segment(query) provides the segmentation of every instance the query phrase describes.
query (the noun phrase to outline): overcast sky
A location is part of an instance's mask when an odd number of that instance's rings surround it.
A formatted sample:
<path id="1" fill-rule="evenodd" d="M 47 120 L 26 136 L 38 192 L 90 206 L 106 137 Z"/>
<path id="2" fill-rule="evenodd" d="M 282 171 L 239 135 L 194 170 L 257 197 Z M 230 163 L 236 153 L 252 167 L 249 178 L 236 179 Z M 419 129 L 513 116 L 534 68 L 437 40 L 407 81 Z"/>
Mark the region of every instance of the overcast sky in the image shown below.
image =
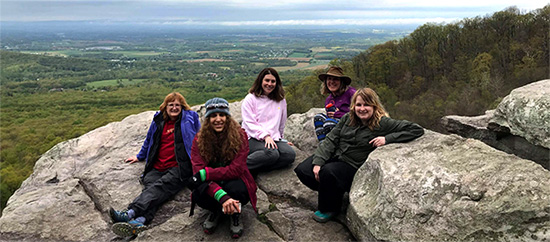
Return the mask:
<path id="1" fill-rule="evenodd" d="M 468 17 L 483 16 L 502 10 L 510 6 L 517 6 L 520 10 L 529 11 L 549 5 L 548 0 L 525 0 L 521 1 L 501 0 L 418 0 L 414 1 L 396 0 L 353 0 L 349 1 L 327 0 L 284 0 L 280 1 L 268 0 L 63 0 L 0 0 L 0 21 L 125 21 L 188 25 L 226 25 L 231 26 L 250 25 L 373 25 L 416 24 L 420 25 L 427 22 L 448 23 Z"/>

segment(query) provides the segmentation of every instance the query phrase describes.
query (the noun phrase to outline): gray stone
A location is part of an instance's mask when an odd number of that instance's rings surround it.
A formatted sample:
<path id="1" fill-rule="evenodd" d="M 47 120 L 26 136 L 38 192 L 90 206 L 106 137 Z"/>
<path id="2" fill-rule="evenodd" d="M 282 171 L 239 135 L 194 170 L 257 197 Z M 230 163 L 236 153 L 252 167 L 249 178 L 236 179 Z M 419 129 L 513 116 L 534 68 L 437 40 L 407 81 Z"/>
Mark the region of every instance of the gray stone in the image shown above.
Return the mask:
<path id="1" fill-rule="evenodd" d="M 263 190 L 259 189 L 258 189 L 256 193 L 257 197 L 257 209 L 259 214 L 264 214 L 269 212 L 270 210 L 271 203 L 269 200 L 268 196 Z"/>
<path id="2" fill-rule="evenodd" d="M 135 155 L 140 149 L 155 111 L 149 111 L 130 116 L 119 122 L 112 123 L 92 131 L 80 137 L 58 144 L 43 155 L 36 163 L 33 174 L 28 178 L 10 199 L 0 220 L 0 238 L 12 240 L 91 241 L 119 240 L 110 230 L 111 222 L 107 214 L 108 208 L 123 209 L 141 192 L 142 187 L 139 182 L 139 177 L 143 170 L 144 163 L 127 164 L 123 162 L 125 158 Z M 189 189 L 183 189 L 175 198 L 162 206 L 157 213 L 148 230 L 140 234 L 136 239 L 148 241 L 168 240 L 215 240 L 226 241 L 230 239 L 227 220 L 222 223 L 214 235 L 205 235 L 200 226 L 206 215 L 205 211 L 197 207 L 196 215 L 189 217 L 190 193 Z M 316 193 L 303 186 L 294 174 L 292 166 L 284 170 L 258 175 L 259 188 L 263 186 L 268 189 L 258 191 L 258 211 L 265 216 L 271 213 L 270 208 L 273 204 L 269 196 L 304 201 L 310 214 L 316 206 Z M 257 217 L 249 203 L 244 206 L 243 220 L 246 229 L 242 241 L 278 241 L 282 239 Z M 297 155 L 295 166 L 307 157 L 308 153 L 295 148 Z M 240 104 L 231 103 L 231 108 L 236 118 L 240 120 Z M 310 238 L 317 232 L 312 229 L 304 229 Z"/>
<path id="3" fill-rule="evenodd" d="M 443 117 L 441 121 L 442 125 L 448 132 L 458 134 L 464 137 L 478 139 L 491 146 L 507 153 L 514 154 L 522 158 L 532 160 L 550 171 L 550 149 L 534 142 L 536 140 L 531 136 L 537 136 L 540 140 L 550 139 L 550 126 L 550 121 L 545 118 L 550 118 L 550 111 L 544 107 L 550 102 L 550 98 L 545 95 L 546 90 L 550 89 L 550 82 L 541 81 L 532 86 L 529 85 L 515 90 L 501 102 L 497 111 L 493 110 L 486 111 L 485 115 L 473 117 L 468 117 L 452 115 Z M 513 120 L 509 123 L 516 124 L 511 126 L 519 128 L 510 128 L 506 116 Z M 530 134 L 531 131 L 538 132 L 544 130 L 536 135 Z M 520 129 L 529 130 L 528 132 L 523 132 L 517 131 Z M 531 92 L 536 93 L 532 96 L 529 96 Z"/>
<path id="4" fill-rule="evenodd" d="M 356 177 L 350 195 L 347 213 L 341 214 L 334 220 L 324 224 L 315 223 L 311 217 L 317 206 L 317 193 L 304 186 L 293 172 L 293 168 L 314 152 L 317 142 L 313 129 L 312 117 L 323 109 L 313 109 L 304 114 L 295 114 L 289 117 L 285 137 L 295 144 L 296 160 L 289 168 L 257 175 L 259 216 L 255 214 L 250 204 L 244 205 L 242 219 L 245 226 L 244 241 L 270 241 L 365 240 L 413 241 L 422 240 L 463 240 L 467 241 L 486 240 L 550 240 L 550 173 L 538 165 L 493 149 L 475 140 L 443 135 L 428 131 L 424 137 L 406 144 L 393 144 L 382 147 L 373 152 Z M 33 173 L 11 197 L 0 219 L 0 240 L 93 241 L 119 240 L 110 230 L 111 223 L 106 210 L 111 206 L 118 209 L 124 208 L 142 191 L 138 179 L 143 169 L 144 163 L 126 164 L 122 160 L 137 153 L 141 146 L 154 113 L 150 111 L 128 117 L 120 122 L 111 123 L 75 139 L 60 143 L 44 154 L 36 163 Z M 223 221 L 214 235 L 205 235 L 200 225 L 206 217 L 206 212 L 197 207 L 194 217 L 189 217 L 190 191 L 185 189 L 161 207 L 148 230 L 140 234 L 136 239 L 140 241 L 193 241 L 210 240 L 229 241 L 228 220 Z M 240 103 L 232 103 L 231 111 L 240 122 Z M 193 109 L 201 111 L 199 105 Z"/>
<path id="5" fill-rule="evenodd" d="M 427 131 L 423 137 L 408 143 L 391 144 L 375 150 L 356 174 L 350 193 L 350 203 L 347 214 L 348 226 L 357 239 L 369 241 L 379 240 L 398 241 L 515 241 L 536 240 L 550 240 L 550 172 L 531 162 L 496 150 L 479 141 Z"/>
<path id="6" fill-rule="evenodd" d="M 313 191 L 301 183 L 293 171 L 297 165 L 307 158 L 307 154 L 295 148 L 297 155 L 295 161 L 292 166 L 285 169 L 278 170 L 267 173 L 260 173 L 256 180 L 258 187 L 266 193 L 285 198 L 290 198 L 299 202 L 303 206 L 313 209 L 317 209 L 317 193 Z"/>
<path id="7" fill-rule="evenodd" d="M 10 198 L 10 203 L 4 210 L 0 222 L 0 234 L 3 239 L 18 240 L 26 239 L 33 240 L 74 241 L 99 241 L 108 239 L 109 224 L 102 218 L 102 214 L 94 208 L 94 203 L 86 193 L 80 184 L 78 179 L 67 179 L 63 181 L 55 184 L 49 184 L 38 187 L 27 188 L 25 192 L 15 195 Z"/>
<path id="8" fill-rule="evenodd" d="M 229 224 L 230 220 L 228 216 L 223 216 L 213 234 L 208 235 L 204 233 L 201 224 L 205 219 L 208 213 L 204 209 L 197 208 L 194 216 L 190 217 L 186 214 L 177 214 L 164 223 L 140 234 L 136 239 L 138 241 L 202 241 L 206 240 L 213 241 L 227 241 L 232 240 L 229 229 Z M 247 241 L 283 241 L 275 233 L 270 230 L 268 226 L 256 219 L 256 215 L 251 206 L 244 206 L 241 216 L 241 221 L 243 224 L 244 231 L 240 240 Z"/>
<path id="9" fill-rule="evenodd" d="M 338 221 L 333 220 L 326 223 L 317 223 L 312 218 L 313 210 L 301 208 L 300 206 L 296 206 L 288 202 L 276 203 L 278 211 L 267 214 L 268 220 L 273 229 L 286 241 L 350 241 L 355 240 L 353 236 L 344 224 Z"/>
<path id="10" fill-rule="evenodd" d="M 317 147 L 319 142 L 316 137 L 313 121 L 315 114 L 324 112 L 324 108 L 312 108 L 307 112 L 303 114 L 293 114 L 288 117 L 285 129 L 284 136 L 286 139 L 294 143 L 297 148 L 311 155 Z"/>
<path id="11" fill-rule="evenodd" d="M 473 117 L 469 117 L 453 115 L 446 116 L 441 119 L 441 122 L 443 126 L 448 132 L 458 134 L 464 137 L 477 139 L 489 144 L 496 141 L 496 136 L 495 132 L 487 129 L 487 125 L 492 118 L 494 114 L 494 110 L 487 110 L 484 115 L 477 116 Z"/>
<path id="12" fill-rule="evenodd" d="M 533 144 L 548 148 L 550 148 L 550 79 L 532 83 L 515 89 L 501 101 L 496 110 L 493 118 L 490 123 L 496 126 L 492 129 L 499 129 L 499 126 L 509 130 L 511 134 L 523 137 Z"/>

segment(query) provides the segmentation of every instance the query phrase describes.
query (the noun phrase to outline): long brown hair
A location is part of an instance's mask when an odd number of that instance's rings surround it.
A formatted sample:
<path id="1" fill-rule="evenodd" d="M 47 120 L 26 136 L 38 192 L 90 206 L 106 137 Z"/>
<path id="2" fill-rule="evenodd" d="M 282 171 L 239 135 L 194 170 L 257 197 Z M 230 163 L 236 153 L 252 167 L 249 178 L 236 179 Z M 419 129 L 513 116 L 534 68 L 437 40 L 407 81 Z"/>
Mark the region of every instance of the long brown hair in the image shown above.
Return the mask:
<path id="1" fill-rule="evenodd" d="M 252 86 L 249 90 L 249 93 L 251 93 L 258 97 L 262 95 L 263 94 L 263 90 L 262 85 L 263 79 L 266 75 L 270 74 L 274 76 L 276 80 L 276 86 L 272 92 L 268 95 L 267 96 L 269 99 L 274 100 L 278 102 L 284 99 L 285 95 L 281 80 L 276 70 L 272 68 L 264 68 L 258 75 Z"/>
<path id="2" fill-rule="evenodd" d="M 191 110 L 190 106 L 187 103 L 184 97 L 180 93 L 176 92 L 172 92 L 166 96 L 163 102 L 160 106 L 159 109 L 163 115 L 163 117 L 165 121 L 170 119 L 170 118 L 167 112 L 167 107 L 168 103 L 177 100 L 179 101 L 182 107 L 182 111 L 185 110 Z"/>
<path id="3" fill-rule="evenodd" d="M 366 125 L 370 130 L 374 130 L 374 128 L 379 126 L 379 122 L 383 116 L 389 116 L 380 101 L 379 97 L 373 89 L 369 88 L 362 88 L 358 90 L 353 96 L 351 100 L 350 115 L 350 126 L 358 126 L 363 125 L 361 119 L 356 115 L 355 110 L 355 106 L 358 96 L 361 96 L 366 105 L 373 107 L 373 114 L 369 120 L 367 121 Z"/>
<path id="4" fill-rule="evenodd" d="M 235 156 L 238 152 L 242 144 L 242 140 L 241 127 L 232 117 L 228 115 L 225 122 L 223 131 L 221 133 L 217 133 L 214 129 L 210 121 L 210 117 L 205 117 L 201 128 L 198 134 L 197 142 L 200 153 L 206 162 L 222 162 L 227 163 L 234 159 Z"/>

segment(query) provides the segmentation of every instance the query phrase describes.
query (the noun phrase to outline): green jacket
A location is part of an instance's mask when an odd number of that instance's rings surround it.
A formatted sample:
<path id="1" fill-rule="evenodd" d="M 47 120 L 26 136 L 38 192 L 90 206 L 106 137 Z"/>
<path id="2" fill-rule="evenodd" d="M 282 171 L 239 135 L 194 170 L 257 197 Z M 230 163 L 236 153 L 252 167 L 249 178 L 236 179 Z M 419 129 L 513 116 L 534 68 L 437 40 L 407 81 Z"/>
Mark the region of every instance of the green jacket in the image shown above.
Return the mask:
<path id="1" fill-rule="evenodd" d="M 382 117 L 379 126 L 372 131 L 366 126 L 359 126 L 353 127 L 349 126 L 350 118 L 350 113 L 344 115 L 334 129 L 330 132 L 316 150 L 314 154 L 313 164 L 323 166 L 327 160 L 334 158 L 347 163 L 358 169 L 366 160 L 368 156 L 375 148 L 369 143 L 374 137 L 383 136 L 386 138 L 386 144 L 411 141 L 423 135 L 425 130 L 417 124 L 404 120 L 395 120 L 388 117 Z"/>

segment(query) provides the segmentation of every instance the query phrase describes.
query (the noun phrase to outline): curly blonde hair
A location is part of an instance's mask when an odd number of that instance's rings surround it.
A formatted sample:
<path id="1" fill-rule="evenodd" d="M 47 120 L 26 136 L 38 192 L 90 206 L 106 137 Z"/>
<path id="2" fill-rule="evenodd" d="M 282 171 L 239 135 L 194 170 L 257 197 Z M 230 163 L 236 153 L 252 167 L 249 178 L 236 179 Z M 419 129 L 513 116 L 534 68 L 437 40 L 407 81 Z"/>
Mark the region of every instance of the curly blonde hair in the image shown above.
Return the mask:
<path id="1" fill-rule="evenodd" d="M 222 132 L 218 133 L 214 130 L 209 117 L 205 117 L 203 124 L 198 134 L 197 142 L 200 153 L 207 163 L 213 163 L 211 162 L 226 164 L 233 160 L 238 152 L 242 144 L 242 139 L 241 128 L 238 122 L 237 122 L 230 116 L 226 116 L 227 118 Z"/>

